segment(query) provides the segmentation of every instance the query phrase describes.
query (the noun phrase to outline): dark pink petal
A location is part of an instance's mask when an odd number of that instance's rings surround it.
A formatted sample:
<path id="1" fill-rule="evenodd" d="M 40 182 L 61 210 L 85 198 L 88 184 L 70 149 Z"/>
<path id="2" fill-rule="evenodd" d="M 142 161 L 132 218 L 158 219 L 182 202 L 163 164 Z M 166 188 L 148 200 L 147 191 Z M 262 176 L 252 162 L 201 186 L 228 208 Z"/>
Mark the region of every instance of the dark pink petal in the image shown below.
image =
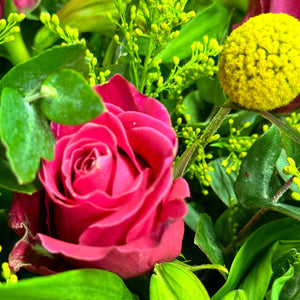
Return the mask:
<path id="1" fill-rule="evenodd" d="M 140 239 L 124 246 L 98 247 L 79 245 L 68 243 L 40 234 L 39 237 L 42 244 L 51 254 L 60 254 L 71 263 L 80 268 L 99 268 L 108 270 L 117 274 L 123 278 L 135 277 L 150 272 L 156 263 L 169 261 L 175 258 L 180 254 L 182 241 L 184 230 L 184 224 L 182 219 L 176 222 L 168 224 L 164 224 L 155 229 L 147 235 L 145 235 Z"/>
<path id="2" fill-rule="evenodd" d="M 104 84 L 100 86 L 100 85 L 93 87 L 102 98 L 105 103 L 110 103 L 118 106 L 125 111 L 138 111 L 152 116 L 162 121 L 170 126 L 170 117 L 165 107 L 161 103 L 154 99 L 146 96 L 138 92 L 134 86 L 123 78 L 121 75 L 117 74 L 110 79 L 109 83 Z"/>

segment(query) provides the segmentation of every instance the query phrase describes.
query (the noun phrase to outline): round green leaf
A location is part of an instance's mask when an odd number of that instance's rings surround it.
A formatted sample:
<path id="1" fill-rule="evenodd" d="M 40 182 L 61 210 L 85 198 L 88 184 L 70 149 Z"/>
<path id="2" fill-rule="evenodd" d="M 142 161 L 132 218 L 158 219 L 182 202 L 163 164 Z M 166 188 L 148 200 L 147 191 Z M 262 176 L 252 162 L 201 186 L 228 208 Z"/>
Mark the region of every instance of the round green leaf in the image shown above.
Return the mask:
<path id="1" fill-rule="evenodd" d="M 41 95 L 44 97 L 41 102 L 41 108 L 46 117 L 54 122 L 69 125 L 77 125 L 92 120 L 105 110 L 105 108 L 99 96 L 87 82 L 82 75 L 75 71 L 70 69 L 63 69 L 48 76 L 41 87 Z"/>

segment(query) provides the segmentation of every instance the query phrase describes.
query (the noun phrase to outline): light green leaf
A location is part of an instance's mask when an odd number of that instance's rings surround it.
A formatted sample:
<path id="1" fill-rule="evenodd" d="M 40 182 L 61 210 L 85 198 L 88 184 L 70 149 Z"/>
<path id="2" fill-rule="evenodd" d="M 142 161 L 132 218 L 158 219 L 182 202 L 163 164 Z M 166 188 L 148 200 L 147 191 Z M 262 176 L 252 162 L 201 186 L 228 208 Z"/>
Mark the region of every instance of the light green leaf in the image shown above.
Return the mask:
<path id="1" fill-rule="evenodd" d="M 228 25 L 228 21 L 230 10 L 219 4 L 215 2 L 209 6 L 209 7 L 202 11 L 194 18 L 187 24 L 183 27 L 178 38 L 175 39 L 170 42 L 160 56 L 161 56 L 163 63 L 173 63 L 173 57 L 176 56 L 180 59 L 183 59 L 191 55 L 191 51 L 190 46 L 195 41 L 202 41 L 204 35 L 206 35 L 210 38 L 215 38 L 219 40 Z"/>
<path id="2" fill-rule="evenodd" d="M 6 149 L 6 155 L 11 168 L 15 175 L 19 184 L 24 184 L 33 181 L 40 164 L 40 158 L 44 158 L 48 160 L 52 160 L 54 155 L 54 148 L 55 140 L 47 121 L 40 113 L 39 115 L 33 104 L 28 103 L 16 90 L 7 87 L 3 89 L 1 97 L 2 102 L 0 108 L 0 133 L 1 139 Z"/>
<path id="3" fill-rule="evenodd" d="M 78 72 L 70 69 L 63 69 L 48 76 L 41 87 L 41 94 L 47 96 L 41 100 L 41 109 L 46 117 L 54 122 L 69 125 L 77 125 L 89 121 L 93 119 L 105 110 L 104 106 L 98 94 L 94 90 Z"/>
<path id="4" fill-rule="evenodd" d="M 154 269 L 154 273 L 151 277 L 150 284 L 150 300 L 169 300 L 190 299 L 194 299 L 209 300 L 210 298 L 205 288 L 202 283 L 194 273 L 189 270 L 185 267 L 179 262 L 175 260 L 171 262 L 166 263 L 156 264 Z"/>
<path id="5" fill-rule="evenodd" d="M 85 299 L 94 300 L 105 300 L 118 299 L 123 300 L 137 299 L 127 288 L 121 278 L 115 274 L 107 271 L 94 269 L 82 269 L 59 273 L 59 274 L 22 280 L 14 284 L 4 284 L 0 286 L 0 298 L 8 300 L 24 299 L 25 300 L 68 300 L 66 299 L 79 300 Z"/>
<path id="6" fill-rule="evenodd" d="M 223 300 L 226 294 L 233 290 L 237 289 L 242 280 L 250 271 L 252 267 L 266 250 L 275 242 L 279 240 L 296 240 L 300 239 L 300 222 L 291 218 L 282 218 L 275 221 L 273 221 L 262 226 L 253 233 L 246 241 L 240 249 L 234 259 L 230 269 L 229 276 L 226 282 L 218 292 L 213 296 L 212 300 Z"/>
<path id="7" fill-rule="evenodd" d="M 238 289 L 239 290 L 234 290 L 228 293 L 223 299 L 224 300 L 248 300 L 248 298 L 246 292 L 244 290 Z"/>

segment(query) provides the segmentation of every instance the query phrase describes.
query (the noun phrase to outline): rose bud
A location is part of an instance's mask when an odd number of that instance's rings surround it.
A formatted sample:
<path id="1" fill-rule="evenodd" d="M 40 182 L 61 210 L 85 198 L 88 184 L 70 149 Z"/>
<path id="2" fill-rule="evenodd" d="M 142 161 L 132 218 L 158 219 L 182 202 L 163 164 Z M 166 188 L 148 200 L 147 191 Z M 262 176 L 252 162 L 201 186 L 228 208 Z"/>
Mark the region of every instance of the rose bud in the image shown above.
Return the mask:
<path id="1" fill-rule="evenodd" d="M 173 179 L 172 165 L 177 149 L 176 135 L 171 126 L 170 117 L 165 107 L 155 99 L 142 95 L 120 75 L 115 75 L 109 82 L 95 88 L 103 100 L 108 111 L 101 114 L 91 122 L 76 126 L 51 124 L 56 140 L 54 161 L 43 161 L 39 176 L 45 190 L 29 195 L 15 193 L 9 217 L 9 226 L 21 236 L 21 240 L 14 246 L 9 258 L 10 265 L 16 272 L 21 267 L 40 274 L 48 274 L 74 268 L 100 268 L 116 273 L 124 278 L 135 277 L 151 271 L 156 263 L 172 260 L 180 254 L 184 230 L 183 218 L 188 211 L 184 198 L 189 196 L 189 187 L 183 178 Z"/>
<path id="2" fill-rule="evenodd" d="M 267 111 L 275 109 L 289 104 L 297 97 L 300 92 L 300 49 L 298 39 L 300 32 L 300 21 L 293 17 L 286 14 L 273 14 L 272 13 L 259 15 L 248 20 L 232 32 L 225 42 L 224 47 L 219 60 L 219 72 L 218 74 L 221 85 L 226 93 L 232 101 L 247 109 Z"/>

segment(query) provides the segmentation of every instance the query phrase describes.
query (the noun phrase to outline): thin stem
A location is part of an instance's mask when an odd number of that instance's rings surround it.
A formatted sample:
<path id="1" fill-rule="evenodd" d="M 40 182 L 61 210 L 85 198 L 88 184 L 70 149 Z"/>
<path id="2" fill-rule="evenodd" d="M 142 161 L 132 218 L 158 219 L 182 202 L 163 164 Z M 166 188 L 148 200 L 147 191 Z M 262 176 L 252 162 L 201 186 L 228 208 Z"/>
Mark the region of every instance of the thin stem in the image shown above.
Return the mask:
<path id="1" fill-rule="evenodd" d="M 189 167 L 195 160 L 197 156 L 198 149 L 202 146 L 203 148 L 208 144 L 207 139 L 215 134 L 221 125 L 224 120 L 230 112 L 232 108 L 226 107 L 218 107 L 218 111 L 212 119 L 203 133 L 193 144 L 190 148 L 186 149 L 184 153 L 180 156 L 179 160 L 175 164 L 173 169 L 174 171 L 174 178 L 182 177 L 186 171 Z"/>
<path id="2" fill-rule="evenodd" d="M 277 192 L 272 198 L 271 201 L 276 204 L 278 203 L 278 201 L 287 190 L 289 189 L 293 182 L 293 178 L 296 176 L 292 176 L 292 177 L 288 179 L 285 183 Z"/>
<path id="3" fill-rule="evenodd" d="M 143 70 L 141 78 L 140 86 L 139 91 L 142 92 L 143 92 L 146 81 L 146 76 L 148 69 L 148 68 L 150 61 L 151 53 L 152 55 L 153 40 L 151 37 L 148 46 L 147 53 L 145 59 Z"/>

